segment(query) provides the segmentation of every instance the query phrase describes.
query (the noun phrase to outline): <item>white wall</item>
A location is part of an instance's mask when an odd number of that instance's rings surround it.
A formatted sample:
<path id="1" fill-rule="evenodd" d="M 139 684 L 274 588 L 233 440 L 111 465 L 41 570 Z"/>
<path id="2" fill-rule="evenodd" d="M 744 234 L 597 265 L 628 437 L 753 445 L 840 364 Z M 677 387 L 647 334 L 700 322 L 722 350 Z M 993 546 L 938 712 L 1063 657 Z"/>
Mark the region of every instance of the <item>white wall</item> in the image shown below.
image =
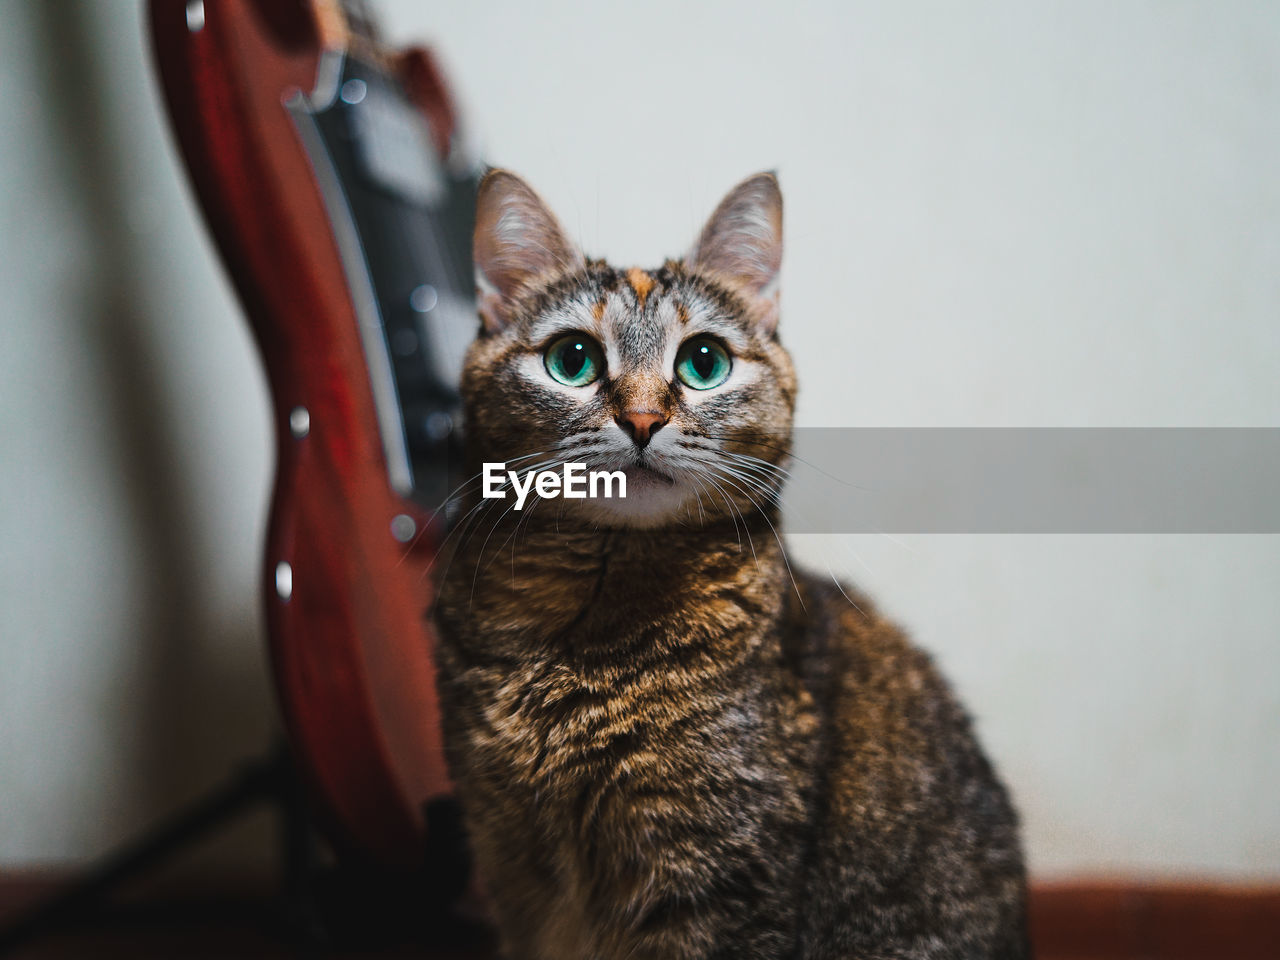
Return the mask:
<path id="1" fill-rule="evenodd" d="M 490 160 L 526 174 L 594 253 L 649 264 L 682 250 L 722 192 L 744 174 L 777 167 L 787 199 L 783 332 L 800 368 L 803 425 L 1280 426 L 1280 8 L 1266 2 L 700 4 L 696 7 L 392 1 L 379 4 L 392 39 L 429 38 L 439 47 Z M 251 346 L 180 183 L 145 66 L 137 12 L 122 4 L 85 13 L 97 30 L 81 119 L 49 117 L 43 97 L 68 71 L 37 38 L 61 42 L 61 23 L 30 3 L 0 33 L 3 321 L 0 348 L 0 861 L 76 858 L 98 850 L 259 745 L 271 725 L 253 592 L 269 465 L 265 394 Z M 1280 876 L 1280 537 L 796 537 L 805 561 L 861 582 L 936 654 L 962 691 L 1024 812 L 1032 865 L 1040 875 L 1101 871 Z M 86 154 L 117 194 L 87 205 L 68 185 Z"/>
<path id="2" fill-rule="evenodd" d="M 233 762 L 265 748 L 272 719 L 255 588 L 271 460 L 265 386 L 249 339 L 178 172 L 149 68 L 139 8 L 131 3 L 42 2 L 6 5 L 0 37 L 0 538 L 0 861 L 25 862 L 78 858 L 100 852 L 224 776 Z"/>

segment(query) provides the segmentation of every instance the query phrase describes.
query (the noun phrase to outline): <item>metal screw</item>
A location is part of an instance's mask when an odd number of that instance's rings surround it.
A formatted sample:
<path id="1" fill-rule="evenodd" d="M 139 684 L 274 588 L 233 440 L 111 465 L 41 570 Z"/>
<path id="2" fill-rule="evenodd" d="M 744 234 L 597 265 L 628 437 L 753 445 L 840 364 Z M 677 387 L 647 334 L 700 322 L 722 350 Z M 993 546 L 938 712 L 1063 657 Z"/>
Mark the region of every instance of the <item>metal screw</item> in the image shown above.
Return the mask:
<path id="1" fill-rule="evenodd" d="M 416 524 L 412 517 L 405 514 L 398 514 L 391 520 L 391 533 L 398 542 L 407 543 L 413 538 L 416 532 Z"/>
<path id="2" fill-rule="evenodd" d="M 293 578 L 291 565 L 287 562 L 281 561 L 275 567 L 275 584 L 277 594 L 282 601 L 286 602 L 290 599 L 293 587 Z"/>
<path id="3" fill-rule="evenodd" d="M 423 426 L 427 437 L 431 443 L 439 443 L 446 439 L 452 431 L 453 427 L 452 419 L 449 414 L 441 411 L 434 411 L 426 417 Z"/>
<path id="4" fill-rule="evenodd" d="M 289 424 L 292 435 L 296 439 L 300 439 L 308 435 L 310 427 L 310 417 L 309 412 L 306 407 L 301 405 L 292 409 L 289 416 Z"/>
<path id="5" fill-rule="evenodd" d="M 432 310 L 438 302 L 438 291 L 431 284 L 422 284 L 414 288 L 410 295 L 410 305 L 415 312 L 426 313 Z"/>
<path id="6" fill-rule="evenodd" d="M 345 103 L 353 105 L 358 104 L 365 99 L 367 92 L 367 84 L 363 80 L 356 78 L 345 81 L 340 90 L 340 94 L 341 98 Z"/>

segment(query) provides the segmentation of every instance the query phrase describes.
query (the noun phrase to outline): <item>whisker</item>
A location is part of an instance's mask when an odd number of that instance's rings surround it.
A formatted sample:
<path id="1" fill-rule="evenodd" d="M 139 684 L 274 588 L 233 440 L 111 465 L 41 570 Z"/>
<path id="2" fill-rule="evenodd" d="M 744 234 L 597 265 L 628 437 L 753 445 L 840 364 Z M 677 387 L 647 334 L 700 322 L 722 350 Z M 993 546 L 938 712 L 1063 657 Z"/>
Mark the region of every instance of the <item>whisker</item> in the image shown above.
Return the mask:
<path id="1" fill-rule="evenodd" d="M 723 478 L 732 485 L 739 488 L 743 493 L 756 507 L 757 511 L 769 526 L 779 547 L 783 561 L 797 597 L 803 609 L 807 609 L 790 566 L 785 547 L 777 530 L 765 511 L 746 490 L 738 486 L 736 482 L 726 474 Z"/>
<path id="2" fill-rule="evenodd" d="M 832 570 L 829 561 L 826 565 L 829 574 L 834 584 L 845 599 L 861 614 L 867 618 L 867 613 L 850 597 Z"/>
<path id="3" fill-rule="evenodd" d="M 780 492 L 776 489 L 766 485 L 759 479 L 743 473 L 732 467 L 721 464 L 711 464 L 712 468 L 727 477 L 731 476 L 739 480 L 748 488 L 752 489 L 766 497 L 768 502 L 777 508 L 781 508 Z"/>
<path id="4" fill-rule="evenodd" d="M 440 583 L 446 578 L 458 553 L 463 549 L 475 531 L 474 524 L 487 512 L 498 504 L 506 501 L 506 493 L 513 485 L 509 475 L 499 488 L 505 495 L 501 498 L 481 498 L 448 533 L 437 551 L 437 555 L 441 554 L 456 532 L 463 531 L 463 535 L 456 545 L 443 572 L 439 578 Z M 559 462 L 554 458 L 547 458 L 516 471 L 519 476 L 530 473 Z M 429 575 L 434 565 L 433 562 L 424 575 Z"/>
<path id="5" fill-rule="evenodd" d="M 715 481 L 715 479 L 703 470 L 690 472 L 690 477 L 701 486 L 704 479 L 724 501 L 730 510 L 729 514 L 734 526 L 740 553 L 742 548 L 742 535 L 738 520 L 740 512 L 732 500 Z"/>
<path id="6" fill-rule="evenodd" d="M 798 455 L 788 446 L 780 446 L 760 440 L 753 439 L 748 436 L 722 435 L 706 434 L 707 437 L 724 441 L 749 444 L 778 452 L 817 471 L 832 480 L 855 489 L 864 490 L 870 489 L 834 475 L 806 459 Z"/>

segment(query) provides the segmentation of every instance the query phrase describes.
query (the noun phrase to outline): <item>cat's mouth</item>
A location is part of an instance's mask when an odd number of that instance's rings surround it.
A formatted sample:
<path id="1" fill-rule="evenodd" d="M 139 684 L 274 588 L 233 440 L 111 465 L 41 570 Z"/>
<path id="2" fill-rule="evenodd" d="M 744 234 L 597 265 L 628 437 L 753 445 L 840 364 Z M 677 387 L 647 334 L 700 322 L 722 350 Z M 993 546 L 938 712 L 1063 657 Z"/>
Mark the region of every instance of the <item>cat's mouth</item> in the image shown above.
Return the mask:
<path id="1" fill-rule="evenodd" d="M 603 468 L 613 475 L 621 473 L 626 485 L 614 484 L 612 494 L 590 497 L 583 507 L 598 519 L 608 523 L 631 527 L 653 527 L 662 525 L 679 516 L 691 494 L 688 486 L 678 469 L 673 473 L 667 472 L 665 462 L 660 469 L 648 457 L 640 458 L 633 452 L 625 463 L 616 461 Z"/>

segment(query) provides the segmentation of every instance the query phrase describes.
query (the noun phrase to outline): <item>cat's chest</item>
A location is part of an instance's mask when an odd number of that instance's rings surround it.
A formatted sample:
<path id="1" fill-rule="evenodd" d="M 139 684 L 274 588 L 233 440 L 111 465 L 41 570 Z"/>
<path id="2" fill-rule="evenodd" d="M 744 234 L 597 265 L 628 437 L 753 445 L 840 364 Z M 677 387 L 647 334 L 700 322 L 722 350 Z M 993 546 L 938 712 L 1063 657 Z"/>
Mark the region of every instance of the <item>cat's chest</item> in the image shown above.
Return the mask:
<path id="1" fill-rule="evenodd" d="M 515 565 L 476 566 L 474 590 L 469 578 L 447 584 L 441 595 L 442 679 L 455 705 L 446 715 L 462 777 L 476 779 L 481 797 L 502 795 L 563 823 L 590 817 L 598 805 L 629 795 L 662 796 L 675 783 L 750 776 L 754 754 L 767 752 L 769 738 L 764 719 L 777 699 L 779 591 L 751 568 L 688 569 L 690 561 L 640 563 L 619 554 L 593 556 L 586 551 L 554 559 L 525 550 Z"/>
<path id="2" fill-rule="evenodd" d="M 768 703 L 772 698 L 762 685 L 760 665 L 749 654 L 760 641 L 760 625 L 735 624 L 738 635 L 692 636 L 677 622 L 652 624 L 608 638 L 570 633 L 516 670 L 503 661 L 471 665 L 456 681 L 465 694 L 467 709 L 453 713 L 455 750 L 480 802 L 515 811 L 535 829 L 616 838 L 650 830 L 656 822 L 695 816 L 682 791 L 723 792 L 776 777 Z"/>
<path id="3" fill-rule="evenodd" d="M 516 657 L 554 647 L 572 652 L 594 648 L 619 655 L 678 647 L 688 637 L 708 646 L 719 638 L 732 645 L 747 633 L 763 631 L 778 619 L 782 604 L 784 569 L 780 551 L 763 545 L 756 554 L 736 542 L 695 549 L 673 535 L 582 534 L 548 537 L 548 533 L 498 530 L 469 538 L 462 553 L 451 561 L 439 594 L 446 632 L 462 643 Z"/>
<path id="4" fill-rule="evenodd" d="M 498 771 L 508 789 L 532 792 L 544 801 L 576 791 L 578 783 L 642 782 L 649 771 L 670 771 L 673 765 L 708 763 L 707 745 L 726 724 L 741 733 L 751 727 L 748 717 L 756 692 L 737 655 L 699 648 L 674 629 L 657 629 L 631 632 L 617 639 L 616 663 L 598 634 L 586 639 L 563 633 L 551 652 L 532 657 L 513 671 L 507 663 L 471 667 L 459 680 L 468 692 L 472 722 L 466 732 L 467 748 L 479 769 Z M 591 650 L 583 659 L 566 652 L 561 643 L 571 644 L 577 638 Z"/>

